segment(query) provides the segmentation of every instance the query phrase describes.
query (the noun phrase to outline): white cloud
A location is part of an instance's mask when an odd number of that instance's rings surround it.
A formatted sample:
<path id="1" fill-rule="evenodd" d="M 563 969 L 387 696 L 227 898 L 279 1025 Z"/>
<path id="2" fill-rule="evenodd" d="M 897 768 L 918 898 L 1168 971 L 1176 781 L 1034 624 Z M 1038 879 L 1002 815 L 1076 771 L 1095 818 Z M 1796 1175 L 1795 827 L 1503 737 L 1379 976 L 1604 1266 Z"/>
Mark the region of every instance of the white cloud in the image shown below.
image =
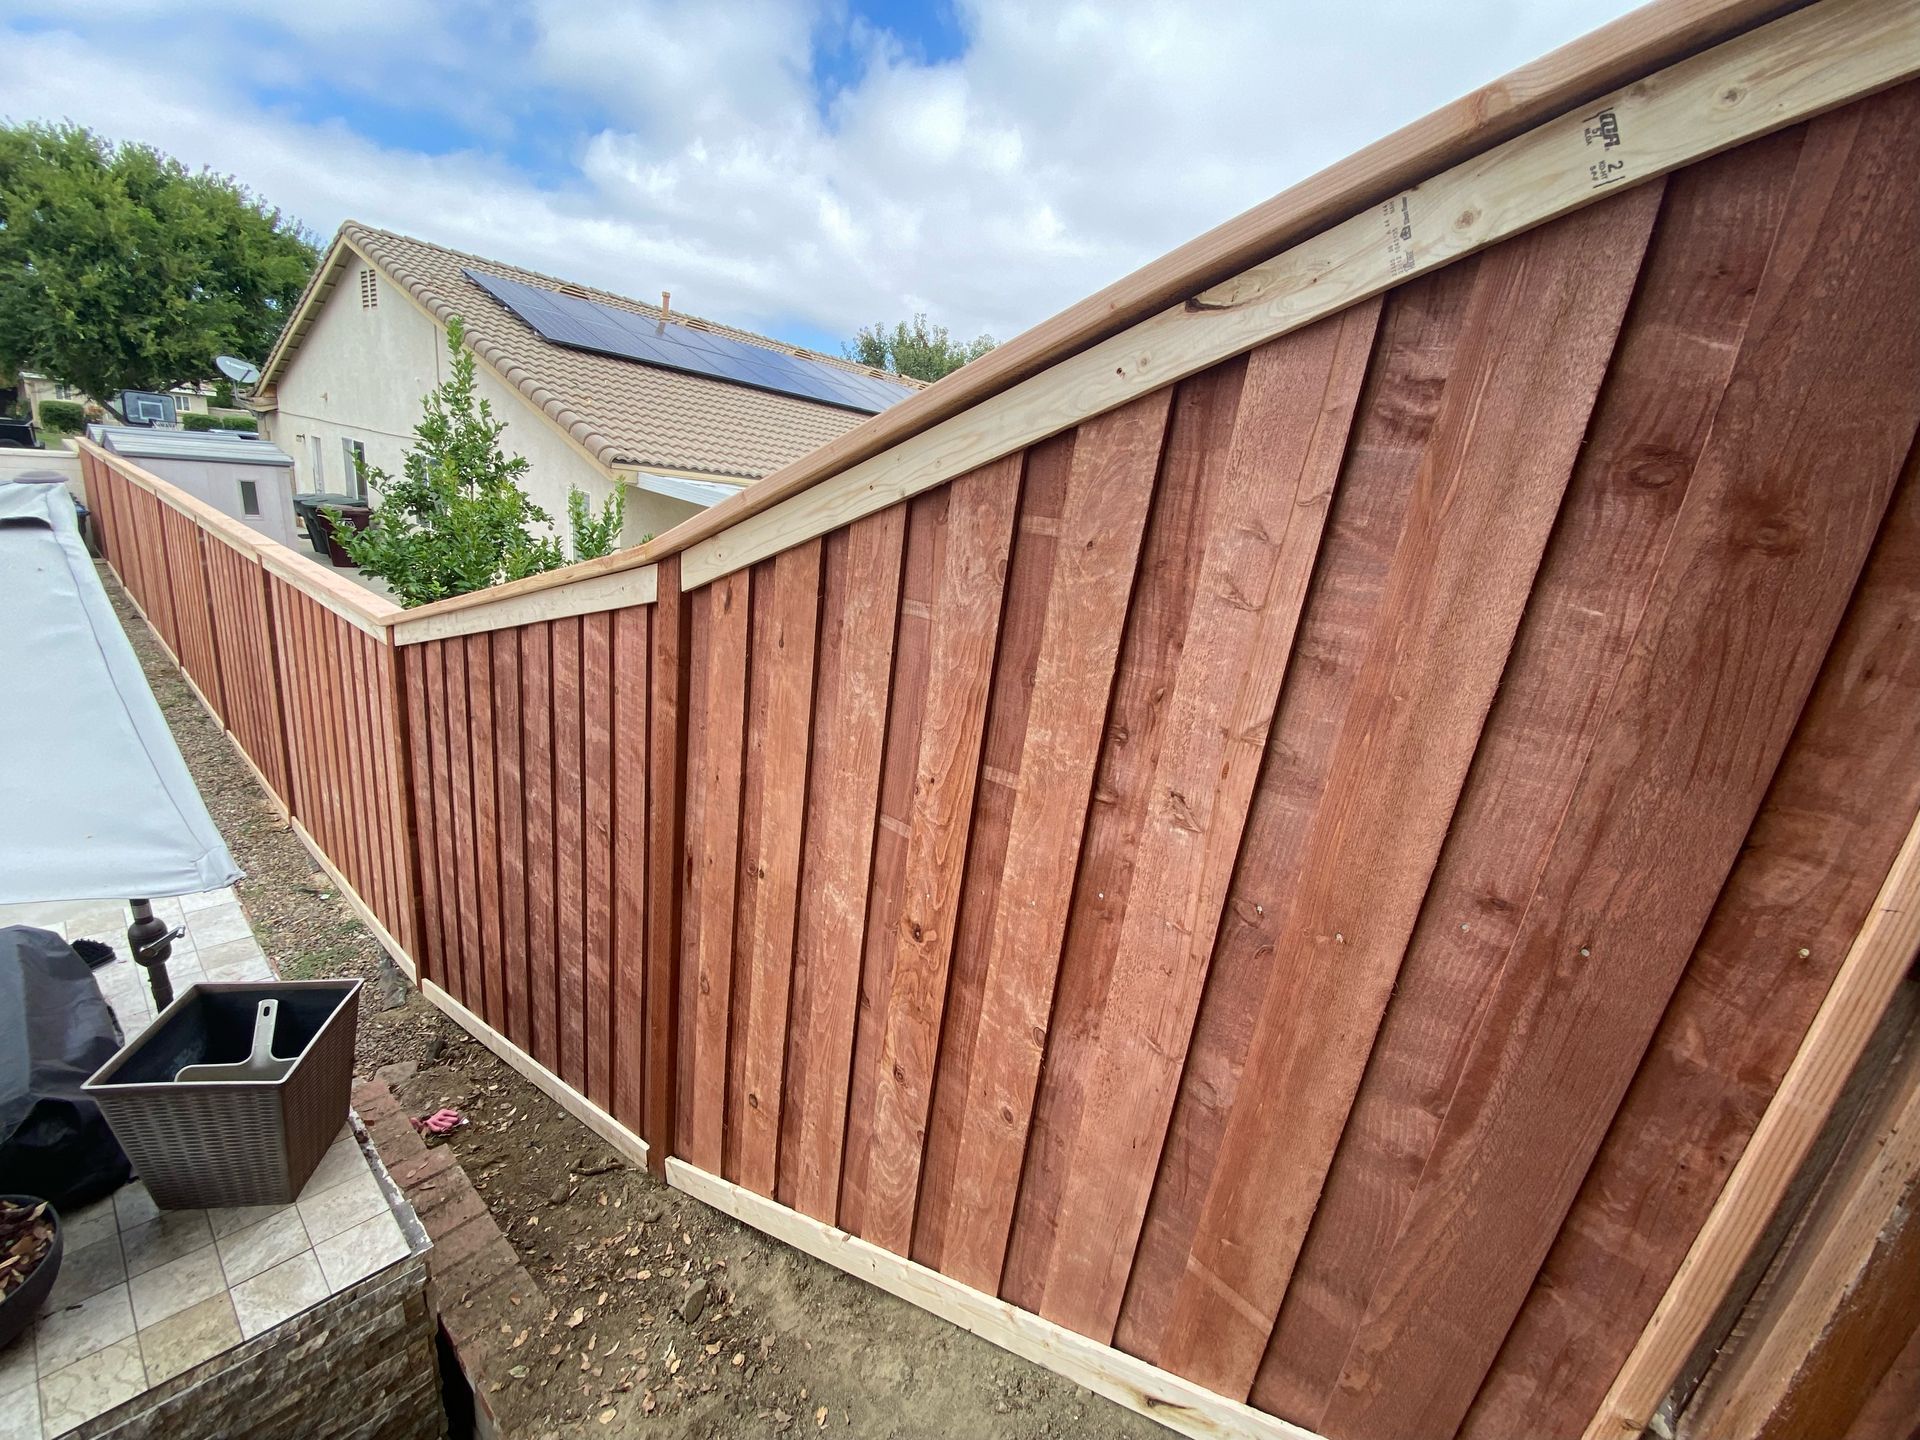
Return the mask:
<path id="1" fill-rule="evenodd" d="M 1009 335 L 1399 125 L 1597 23 L 1625 5 L 1473 0 L 1447 7 L 1379 0 L 1334 6 L 1243 1 L 1173 9 L 1163 3 L 1030 4 L 1019 0 L 964 0 L 960 58 L 932 64 L 827 1 L 716 6 L 665 0 L 546 0 L 453 7 L 398 0 L 320 6 L 283 0 L 223 27 L 215 12 L 178 12 L 164 29 L 143 28 L 138 6 L 50 4 L 32 29 L 0 30 L 0 112 L 12 120 L 68 118 L 230 172 L 324 234 L 347 216 L 641 296 L 672 289 L 677 307 L 757 327 L 799 322 L 835 334 L 922 308 L 960 332 Z M 367 137 L 305 105 L 260 102 L 261 85 L 310 98 L 330 86 L 369 101 L 440 113 L 475 140 L 473 148 L 438 156 Z M 824 102 L 813 90 L 811 46 L 826 38 L 860 59 L 853 80 Z"/>

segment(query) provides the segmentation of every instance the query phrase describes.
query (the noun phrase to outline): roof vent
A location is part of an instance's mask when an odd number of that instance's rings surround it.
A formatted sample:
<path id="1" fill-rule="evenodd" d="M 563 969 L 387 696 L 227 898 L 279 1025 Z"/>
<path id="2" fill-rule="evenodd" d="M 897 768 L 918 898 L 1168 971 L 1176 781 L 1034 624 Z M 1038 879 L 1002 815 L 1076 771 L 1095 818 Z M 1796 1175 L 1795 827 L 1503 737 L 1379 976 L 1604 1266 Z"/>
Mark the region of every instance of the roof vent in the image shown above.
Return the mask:
<path id="1" fill-rule="evenodd" d="M 378 300 L 378 285 L 376 273 L 371 267 L 364 267 L 360 273 L 360 291 L 362 307 L 368 310 L 377 308 Z"/>
<path id="2" fill-rule="evenodd" d="M 671 314 L 671 295 L 670 291 L 663 290 L 661 294 L 661 310 L 664 316 Z"/>
<path id="3" fill-rule="evenodd" d="M 557 288 L 560 293 L 583 299 L 590 299 L 591 297 L 588 291 L 581 287 L 570 283 L 560 283 Z"/>

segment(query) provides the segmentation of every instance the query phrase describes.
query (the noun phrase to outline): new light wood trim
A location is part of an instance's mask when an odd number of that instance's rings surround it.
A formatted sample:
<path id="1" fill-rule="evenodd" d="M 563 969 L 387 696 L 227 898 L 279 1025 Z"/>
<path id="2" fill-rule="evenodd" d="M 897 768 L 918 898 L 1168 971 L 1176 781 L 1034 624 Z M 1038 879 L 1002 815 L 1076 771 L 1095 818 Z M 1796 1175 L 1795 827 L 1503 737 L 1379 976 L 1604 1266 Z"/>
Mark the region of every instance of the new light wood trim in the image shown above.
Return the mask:
<path id="1" fill-rule="evenodd" d="M 1915 1186 L 1920 1180 L 1920 1086 L 1913 1053 L 1905 1055 L 1887 1114 L 1844 1182 L 1835 1206 L 1794 1241 L 1800 1252 L 1781 1273 L 1756 1325 L 1741 1327 L 1740 1338 L 1723 1358 L 1724 1370 L 1686 1408 L 1688 1433 L 1705 1437 L 1762 1437 L 1799 1432 L 1813 1417 L 1793 1419 L 1783 1413 L 1809 1374 L 1834 1361 L 1820 1353 L 1825 1345 L 1846 1345 L 1842 1316 L 1866 1286 L 1874 1263 L 1901 1242 L 1901 1231 L 1920 1223 L 1910 1212 Z"/>
<path id="2" fill-rule="evenodd" d="M 646 1168 L 648 1149 L 646 1142 L 618 1122 L 613 1116 L 550 1071 L 429 979 L 420 983 L 421 993 L 442 1011 L 604 1141 L 635 1169 Z"/>
<path id="3" fill-rule="evenodd" d="M 1801 1046 L 1691 1248 L 1603 1402 L 1584 1432 L 1585 1440 L 1622 1440 L 1640 1435 L 1673 1383 L 1766 1226 L 1833 1106 L 1920 945 L 1920 821 L 1917 817 Z"/>
<path id="4" fill-rule="evenodd" d="M 269 542 L 260 551 L 260 562 L 265 570 L 282 579 L 326 609 L 385 643 L 388 628 L 403 610 L 283 546 Z"/>
<path id="5" fill-rule="evenodd" d="M 1530 126 L 1770 18 L 1799 8 L 1800 0 L 1656 0 L 1425 116 L 1169 253 L 1020 335 L 940 381 L 645 545 L 516 582 L 529 592 L 670 557 L 909 438 L 1185 297 L 1218 282 L 1446 167 L 1521 132 Z"/>
<path id="6" fill-rule="evenodd" d="M 657 567 L 650 565 L 643 568 L 593 577 L 559 589 L 500 597 L 489 591 L 476 592 L 489 602 L 452 611 L 427 614 L 404 612 L 391 625 L 395 645 L 404 645 L 521 626 L 525 624 L 584 615 L 656 602 L 657 595 Z"/>
<path id="7" fill-rule="evenodd" d="M 385 639 L 385 628 L 406 613 L 399 606 L 345 579 L 268 537 L 259 534 L 147 470 L 83 438 L 79 444 L 120 477 L 149 492 L 224 543 L 246 555 L 314 599 L 318 603 L 378 638 Z"/>
<path id="8" fill-rule="evenodd" d="M 374 913 L 312 835 L 296 817 L 288 816 L 291 828 L 360 920 L 374 935 L 409 980 L 417 982 L 417 965 L 413 958 Z"/>
<path id="9" fill-rule="evenodd" d="M 1920 73 L 1920 5 L 1911 0 L 1824 0 L 1609 94 L 1422 182 L 926 431 L 685 549 L 682 582 L 691 589 L 890 505 L 1432 270 L 1627 189 Z"/>
<path id="10" fill-rule="evenodd" d="M 690 1165 L 676 1156 L 664 1162 L 668 1184 L 763 1232 L 1180 1433 L 1203 1440 L 1321 1440 L 1313 1432 L 1224 1397 L 1128 1355 Z"/>

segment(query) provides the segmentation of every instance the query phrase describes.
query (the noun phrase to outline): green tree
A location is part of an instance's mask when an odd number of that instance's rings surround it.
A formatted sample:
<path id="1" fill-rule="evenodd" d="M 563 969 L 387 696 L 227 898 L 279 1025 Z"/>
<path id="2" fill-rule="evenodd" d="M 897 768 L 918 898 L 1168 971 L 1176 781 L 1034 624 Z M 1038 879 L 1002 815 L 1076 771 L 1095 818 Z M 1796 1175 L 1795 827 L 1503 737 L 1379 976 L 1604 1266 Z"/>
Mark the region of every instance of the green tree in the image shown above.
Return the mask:
<path id="1" fill-rule="evenodd" d="M 422 416 L 398 479 L 360 460 L 361 475 L 380 500 L 365 531 L 342 524 L 338 510 L 329 510 L 343 548 L 365 573 L 387 580 L 401 604 L 411 607 L 504 583 L 569 563 L 560 541 L 546 533 L 551 519 L 518 484 L 530 466 L 524 457 L 505 455 L 498 444 L 507 422 L 495 420 L 488 401 L 476 394 L 474 356 L 464 343 L 463 327 L 457 316 L 448 322 L 451 377 L 424 398 Z M 568 503 L 574 561 L 609 553 L 616 546 L 624 518 L 624 492 L 618 489 L 597 513 L 579 487 L 572 488 Z"/>
<path id="2" fill-rule="evenodd" d="M 860 328 L 854 340 L 842 349 L 846 357 L 860 363 L 924 381 L 933 382 L 993 349 L 998 343 L 986 333 L 969 342 L 953 341 L 946 326 L 930 324 L 925 313 L 916 313 L 911 323 L 898 322 L 890 329 L 883 324 Z"/>
<path id="3" fill-rule="evenodd" d="M 77 126 L 0 126 L 0 374 L 32 369 L 110 403 L 124 389 L 165 390 L 182 382 L 212 378 L 217 353 L 264 356 L 312 273 L 318 253 L 310 235 L 229 177 L 193 170 L 146 146 L 113 143 Z"/>

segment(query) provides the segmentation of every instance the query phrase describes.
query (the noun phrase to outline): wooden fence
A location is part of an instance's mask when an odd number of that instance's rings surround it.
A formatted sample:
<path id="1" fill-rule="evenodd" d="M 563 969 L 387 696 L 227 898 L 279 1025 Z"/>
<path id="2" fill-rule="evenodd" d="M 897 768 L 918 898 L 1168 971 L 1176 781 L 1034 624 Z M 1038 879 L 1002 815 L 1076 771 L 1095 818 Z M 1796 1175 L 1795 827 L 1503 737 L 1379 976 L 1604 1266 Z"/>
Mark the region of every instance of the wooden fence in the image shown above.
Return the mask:
<path id="1" fill-rule="evenodd" d="M 1455 137 L 1455 168 L 1394 199 L 1350 181 L 1364 247 L 1318 229 L 1233 279 L 1192 260 L 1195 289 L 1118 336 L 1087 329 L 954 416 L 936 386 L 878 450 L 770 482 L 639 552 L 402 615 L 265 546 L 112 456 L 85 452 L 110 560 L 206 700 L 434 999 L 614 1142 L 693 1194 L 1194 1435 L 1637 1435 L 1730 1305 L 1913 955 L 1920 915 L 1920 193 L 1902 181 L 1919 129 L 1920 30 L 1910 4 L 1829 0 L 1755 30 L 1751 6 L 1666 6 L 1669 51 L 1724 41 L 1612 97 L 1558 79 L 1565 117 L 1487 152 L 1488 127 Z M 1582 75 L 1664 60 L 1637 18 L 1602 34 Z"/>
<path id="2" fill-rule="evenodd" d="M 411 967 L 416 944 L 408 793 L 393 653 L 386 628 L 399 608 L 254 532 L 141 468 L 90 443 L 81 442 L 82 475 L 102 552 L 208 709 L 225 727 L 273 799 L 402 965 Z"/>

